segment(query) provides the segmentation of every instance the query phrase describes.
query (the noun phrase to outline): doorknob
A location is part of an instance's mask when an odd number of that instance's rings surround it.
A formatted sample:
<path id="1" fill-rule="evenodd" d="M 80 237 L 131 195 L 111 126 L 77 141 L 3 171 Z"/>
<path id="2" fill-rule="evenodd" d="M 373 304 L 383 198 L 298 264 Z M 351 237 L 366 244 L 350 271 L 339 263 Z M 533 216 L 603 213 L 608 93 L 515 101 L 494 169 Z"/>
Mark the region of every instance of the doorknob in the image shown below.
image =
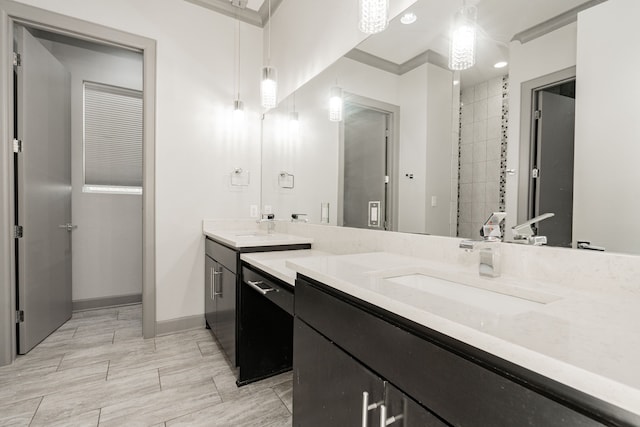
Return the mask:
<path id="1" fill-rule="evenodd" d="M 75 229 L 79 227 L 76 225 L 70 224 L 72 223 L 68 223 L 66 224 L 60 225 L 57 227 L 61 229 L 65 229 L 69 232 L 70 232 Z"/>

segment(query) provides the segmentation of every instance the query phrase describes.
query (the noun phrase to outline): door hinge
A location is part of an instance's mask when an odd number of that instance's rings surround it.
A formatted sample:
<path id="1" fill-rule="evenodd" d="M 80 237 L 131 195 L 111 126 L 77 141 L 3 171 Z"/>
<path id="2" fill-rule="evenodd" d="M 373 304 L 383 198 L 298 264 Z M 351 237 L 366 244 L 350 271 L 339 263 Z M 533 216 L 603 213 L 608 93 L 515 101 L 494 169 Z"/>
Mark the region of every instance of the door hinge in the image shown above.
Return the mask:
<path id="1" fill-rule="evenodd" d="M 24 311 L 22 310 L 17 310 L 16 313 L 16 323 L 20 323 L 24 322 Z"/>
<path id="2" fill-rule="evenodd" d="M 13 152 L 16 153 L 21 153 L 22 151 L 23 146 L 22 144 L 22 140 L 14 139 L 13 140 Z"/>
<path id="3" fill-rule="evenodd" d="M 385 129 L 385 136 L 388 137 L 390 136 L 390 132 L 389 129 Z"/>
<path id="4" fill-rule="evenodd" d="M 14 225 L 14 238 L 18 239 L 23 237 L 23 226 L 18 225 Z"/>
<path id="5" fill-rule="evenodd" d="M 15 52 L 13 54 L 13 66 L 21 66 L 22 64 L 21 60 L 21 56 L 19 53 Z"/>
<path id="6" fill-rule="evenodd" d="M 542 111 L 540 110 L 535 110 L 534 113 L 534 119 L 539 120 L 537 119 L 541 119 L 542 115 Z"/>
<path id="7" fill-rule="evenodd" d="M 384 181 L 385 184 L 389 184 L 390 180 L 390 178 L 387 174 L 387 176 L 385 176 Z"/>
<path id="8" fill-rule="evenodd" d="M 537 179 L 535 178 L 539 178 L 540 174 L 540 172 L 538 168 L 534 168 L 533 170 L 532 168 L 532 178 Z"/>

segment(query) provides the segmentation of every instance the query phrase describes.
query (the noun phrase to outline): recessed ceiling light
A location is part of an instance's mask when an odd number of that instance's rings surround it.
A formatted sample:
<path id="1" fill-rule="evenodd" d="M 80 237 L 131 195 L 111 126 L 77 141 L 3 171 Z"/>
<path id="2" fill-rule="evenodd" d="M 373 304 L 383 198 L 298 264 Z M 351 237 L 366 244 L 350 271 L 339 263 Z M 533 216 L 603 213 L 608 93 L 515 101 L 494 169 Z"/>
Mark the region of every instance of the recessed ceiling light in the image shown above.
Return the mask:
<path id="1" fill-rule="evenodd" d="M 509 64 L 505 61 L 501 61 L 494 64 L 494 68 L 496 68 L 498 69 L 506 67 Z"/>
<path id="2" fill-rule="evenodd" d="M 417 16 L 412 12 L 408 12 L 403 15 L 400 21 L 404 24 L 407 25 L 414 23 L 417 19 Z"/>

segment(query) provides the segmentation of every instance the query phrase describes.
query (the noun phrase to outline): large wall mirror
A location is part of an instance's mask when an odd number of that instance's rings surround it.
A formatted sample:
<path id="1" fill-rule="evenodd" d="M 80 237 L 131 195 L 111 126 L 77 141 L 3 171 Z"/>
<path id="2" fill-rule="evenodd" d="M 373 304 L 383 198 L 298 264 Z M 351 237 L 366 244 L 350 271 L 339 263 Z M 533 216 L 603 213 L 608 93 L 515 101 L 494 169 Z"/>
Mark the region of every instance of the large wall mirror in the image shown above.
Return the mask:
<path id="1" fill-rule="evenodd" d="M 595 231 L 598 221 L 584 220 L 594 208 L 582 186 L 585 155 L 577 142 L 588 116 L 575 117 L 576 109 L 584 111 L 591 93 L 580 84 L 596 78 L 581 71 L 577 40 L 601 26 L 600 10 L 613 15 L 630 6 L 630 0 L 570 0 L 481 0 L 473 2 L 477 8 L 477 65 L 465 71 L 451 71 L 448 66 L 449 34 L 452 19 L 461 4 L 445 0 L 419 0 L 404 13 L 398 16 L 383 33 L 373 35 L 263 116 L 262 204 L 279 218 L 290 218 L 291 214 L 305 214 L 309 222 L 477 239 L 482 222 L 494 211 L 507 211 L 506 241 L 512 239 L 511 227 L 550 210 L 555 216 L 540 222 L 538 232 L 549 234 L 549 242 L 556 246 L 576 247 L 578 242 L 590 242 L 583 247 L 617 252 L 640 253 L 640 245 L 622 231 L 611 240 Z M 621 193 L 633 183 L 598 170 L 589 171 L 612 182 L 608 189 Z M 340 121 L 330 121 L 330 97 L 341 93 L 342 107 Z M 560 145 L 553 138 L 562 133 L 569 139 L 563 152 L 540 148 Z M 564 155 L 570 163 L 555 162 Z M 555 112 L 561 106 L 572 111 Z M 598 37 L 609 37 L 602 30 Z M 552 127 L 550 116 L 557 116 Z"/>

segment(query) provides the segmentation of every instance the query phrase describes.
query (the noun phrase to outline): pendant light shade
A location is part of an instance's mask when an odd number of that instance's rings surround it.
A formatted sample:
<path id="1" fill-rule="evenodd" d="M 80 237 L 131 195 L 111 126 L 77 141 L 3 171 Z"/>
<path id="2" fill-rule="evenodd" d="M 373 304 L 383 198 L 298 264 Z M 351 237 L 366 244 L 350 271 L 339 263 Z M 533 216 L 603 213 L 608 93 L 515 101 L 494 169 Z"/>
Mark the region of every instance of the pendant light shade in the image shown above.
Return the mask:
<path id="1" fill-rule="evenodd" d="M 359 0 L 359 30 L 367 34 L 372 34 L 380 32 L 386 29 L 388 25 L 388 20 L 389 0 Z"/>
<path id="2" fill-rule="evenodd" d="M 270 66 L 266 66 L 262 68 L 262 77 L 260 90 L 261 96 L 261 103 L 264 108 L 274 108 L 277 103 L 277 72 L 276 68 Z"/>
<path id="3" fill-rule="evenodd" d="M 271 17 L 271 0 L 268 0 L 268 19 L 269 17 L 268 26 L 268 39 L 267 64 L 262 69 L 262 73 L 260 89 L 261 97 L 261 104 L 265 109 L 274 108 L 277 104 L 277 72 L 276 68 L 270 66 L 271 50 L 271 28 L 272 24 Z"/>
<path id="4" fill-rule="evenodd" d="M 456 15 L 450 39 L 449 62 L 449 68 L 452 70 L 464 70 L 470 68 L 475 65 L 476 58 L 476 31 L 477 9 L 473 6 L 468 6 L 464 5 Z"/>
<path id="5" fill-rule="evenodd" d="M 329 110 L 329 120 L 337 122 L 342 121 L 343 117 L 343 90 L 339 87 L 335 86 L 330 89 Z"/>
<path id="6" fill-rule="evenodd" d="M 240 120 L 244 119 L 245 112 L 244 109 L 244 102 L 238 99 L 234 101 L 233 114 L 233 116 L 235 120 Z"/>
<path id="7" fill-rule="evenodd" d="M 359 0 L 359 30 L 367 34 L 374 34 L 385 30 L 388 26 L 389 0 Z"/>

